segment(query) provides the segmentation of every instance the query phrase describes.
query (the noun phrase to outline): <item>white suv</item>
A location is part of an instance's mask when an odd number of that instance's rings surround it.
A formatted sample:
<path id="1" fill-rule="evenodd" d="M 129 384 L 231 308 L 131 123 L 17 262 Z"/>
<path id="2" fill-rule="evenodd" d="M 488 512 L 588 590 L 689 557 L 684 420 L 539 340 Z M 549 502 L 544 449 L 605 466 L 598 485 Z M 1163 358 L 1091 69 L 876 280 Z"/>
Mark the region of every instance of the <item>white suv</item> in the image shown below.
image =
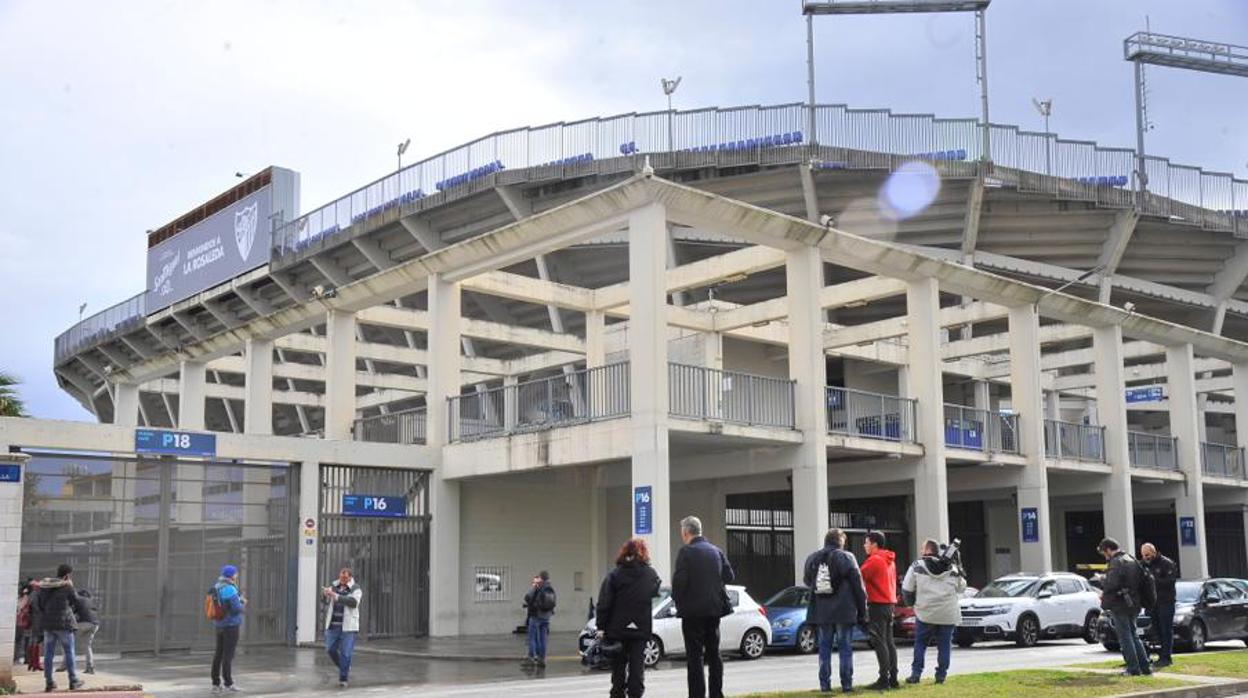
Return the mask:
<path id="1" fill-rule="evenodd" d="M 1097 642 L 1096 626 L 1100 613 L 1100 594 L 1082 577 L 1069 573 L 1026 574 L 1020 573 L 998 578 L 973 597 L 960 602 L 962 621 L 954 636 L 959 647 L 968 647 L 979 640 L 1013 640 L 1020 646 L 1034 646 L 1040 639 L 1081 637 L 1088 643 Z"/>

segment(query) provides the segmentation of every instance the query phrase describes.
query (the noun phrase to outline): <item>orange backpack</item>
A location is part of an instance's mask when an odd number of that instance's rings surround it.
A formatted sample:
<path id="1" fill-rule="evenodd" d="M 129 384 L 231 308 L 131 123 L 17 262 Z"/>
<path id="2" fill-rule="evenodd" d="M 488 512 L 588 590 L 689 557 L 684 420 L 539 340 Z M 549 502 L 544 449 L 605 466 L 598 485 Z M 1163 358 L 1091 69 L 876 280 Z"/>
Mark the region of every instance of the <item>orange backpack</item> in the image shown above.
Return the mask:
<path id="1" fill-rule="evenodd" d="M 206 618 L 211 621 L 216 621 L 223 620 L 226 615 L 226 611 L 220 600 L 217 588 L 215 586 L 207 592 L 204 601 L 204 613 Z"/>

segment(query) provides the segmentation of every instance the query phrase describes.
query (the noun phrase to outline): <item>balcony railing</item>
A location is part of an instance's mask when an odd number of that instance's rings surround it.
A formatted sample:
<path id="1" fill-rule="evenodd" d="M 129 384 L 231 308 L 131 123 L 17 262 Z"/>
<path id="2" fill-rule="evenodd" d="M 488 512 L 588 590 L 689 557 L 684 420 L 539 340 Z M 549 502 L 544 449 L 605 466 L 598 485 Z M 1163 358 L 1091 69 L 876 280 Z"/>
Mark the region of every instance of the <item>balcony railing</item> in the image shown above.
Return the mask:
<path id="1" fill-rule="evenodd" d="M 1105 462 L 1104 435 L 1104 427 L 1095 425 L 1086 425 L 1055 420 L 1045 420 L 1045 451 L 1048 458 L 1059 460 L 1076 460 L 1088 462 Z"/>
<path id="2" fill-rule="evenodd" d="M 141 325 L 146 314 L 146 291 L 111 307 L 85 318 L 57 337 L 54 342 L 54 361 L 58 365 L 72 356 L 84 347 L 91 346 L 119 331 Z"/>
<path id="3" fill-rule="evenodd" d="M 425 406 L 397 412 L 354 420 L 353 435 L 355 440 L 387 443 L 408 444 L 426 444 L 427 418 Z"/>
<path id="4" fill-rule="evenodd" d="M 944 407 L 945 413 L 945 443 L 947 447 L 981 451 L 987 453 L 1018 453 L 1017 415 L 991 412 L 986 410 L 947 403 Z"/>
<path id="5" fill-rule="evenodd" d="M 790 428 L 795 427 L 794 410 L 795 381 L 731 371 L 724 371 L 686 364 L 669 363 L 669 413 L 674 416 L 751 425 Z"/>
<path id="6" fill-rule="evenodd" d="M 901 442 L 912 442 L 916 440 L 916 401 L 912 399 L 838 387 L 826 387 L 828 433 Z"/>
<path id="7" fill-rule="evenodd" d="M 1205 475 L 1238 479 L 1246 479 L 1244 449 L 1235 446 L 1215 443 L 1202 442 L 1202 468 Z"/>
<path id="8" fill-rule="evenodd" d="M 1134 467 L 1150 468 L 1173 471 L 1178 471 L 1177 454 L 1177 438 L 1167 435 L 1138 432 L 1130 431 L 1128 435 L 1128 441 L 1130 465 Z"/>

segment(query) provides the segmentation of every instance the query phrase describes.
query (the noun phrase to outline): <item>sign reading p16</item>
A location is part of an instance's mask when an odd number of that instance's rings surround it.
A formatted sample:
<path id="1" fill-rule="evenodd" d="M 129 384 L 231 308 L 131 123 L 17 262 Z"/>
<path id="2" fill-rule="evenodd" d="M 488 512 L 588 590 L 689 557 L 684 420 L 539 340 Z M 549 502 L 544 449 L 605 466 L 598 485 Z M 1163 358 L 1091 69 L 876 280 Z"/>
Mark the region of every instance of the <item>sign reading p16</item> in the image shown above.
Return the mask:
<path id="1" fill-rule="evenodd" d="M 649 535 L 653 533 L 653 511 L 652 490 L 651 486 L 639 486 L 634 488 L 634 535 Z"/>
<path id="2" fill-rule="evenodd" d="M 215 444 L 215 435 L 209 434 L 150 429 L 135 429 L 135 453 L 212 457 L 216 455 Z"/>
<path id="3" fill-rule="evenodd" d="M 345 494 L 342 497 L 342 513 L 346 516 L 379 517 L 386 517 L 401 518 L 406 516 L 406 497 L 367 495 Z"/>

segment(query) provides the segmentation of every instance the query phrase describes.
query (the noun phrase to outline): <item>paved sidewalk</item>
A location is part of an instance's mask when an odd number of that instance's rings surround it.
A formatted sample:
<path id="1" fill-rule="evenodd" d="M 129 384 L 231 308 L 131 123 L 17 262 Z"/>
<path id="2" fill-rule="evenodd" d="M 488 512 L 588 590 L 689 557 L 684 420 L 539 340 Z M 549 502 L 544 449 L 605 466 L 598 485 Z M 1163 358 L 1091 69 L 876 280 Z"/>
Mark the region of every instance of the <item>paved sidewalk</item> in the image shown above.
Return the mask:
<path id="1" fill-rule="evenodd" d="M 142 695 L 142 685 L 132 678 L 114 673 L 99 672 L 95 674 L 79 673 L 79 677 L 84 683 L 84 688 L 78 692 L 89 691 L 92 698 L 136 698 Z M 13 677 L 19 694 L 39 694 L 53 697 L 61 693 L 44 693 L 45 680 L 43 672 L 29 672 L 23 664 L 15 663 L 13 667 Z M 69 680 L 66 673 L 56 673 L 54 679 L 60 690 L 66 695 L 75 695 L 68 692 Z"/>
<path id="2" fill-rule="evenodd" d="M 356 653 L 367 653 L 428 659 L 438 659 L 462 661 L 519 661 L 527 655 L 526 636 L 521 634 L 482 636 L 404 638 L 388 640 L 378 640 L 357 644 Z M 580 660 L 576 644 L 578 632 L 552 632 L 548 639 L 548 661 Z"/>

